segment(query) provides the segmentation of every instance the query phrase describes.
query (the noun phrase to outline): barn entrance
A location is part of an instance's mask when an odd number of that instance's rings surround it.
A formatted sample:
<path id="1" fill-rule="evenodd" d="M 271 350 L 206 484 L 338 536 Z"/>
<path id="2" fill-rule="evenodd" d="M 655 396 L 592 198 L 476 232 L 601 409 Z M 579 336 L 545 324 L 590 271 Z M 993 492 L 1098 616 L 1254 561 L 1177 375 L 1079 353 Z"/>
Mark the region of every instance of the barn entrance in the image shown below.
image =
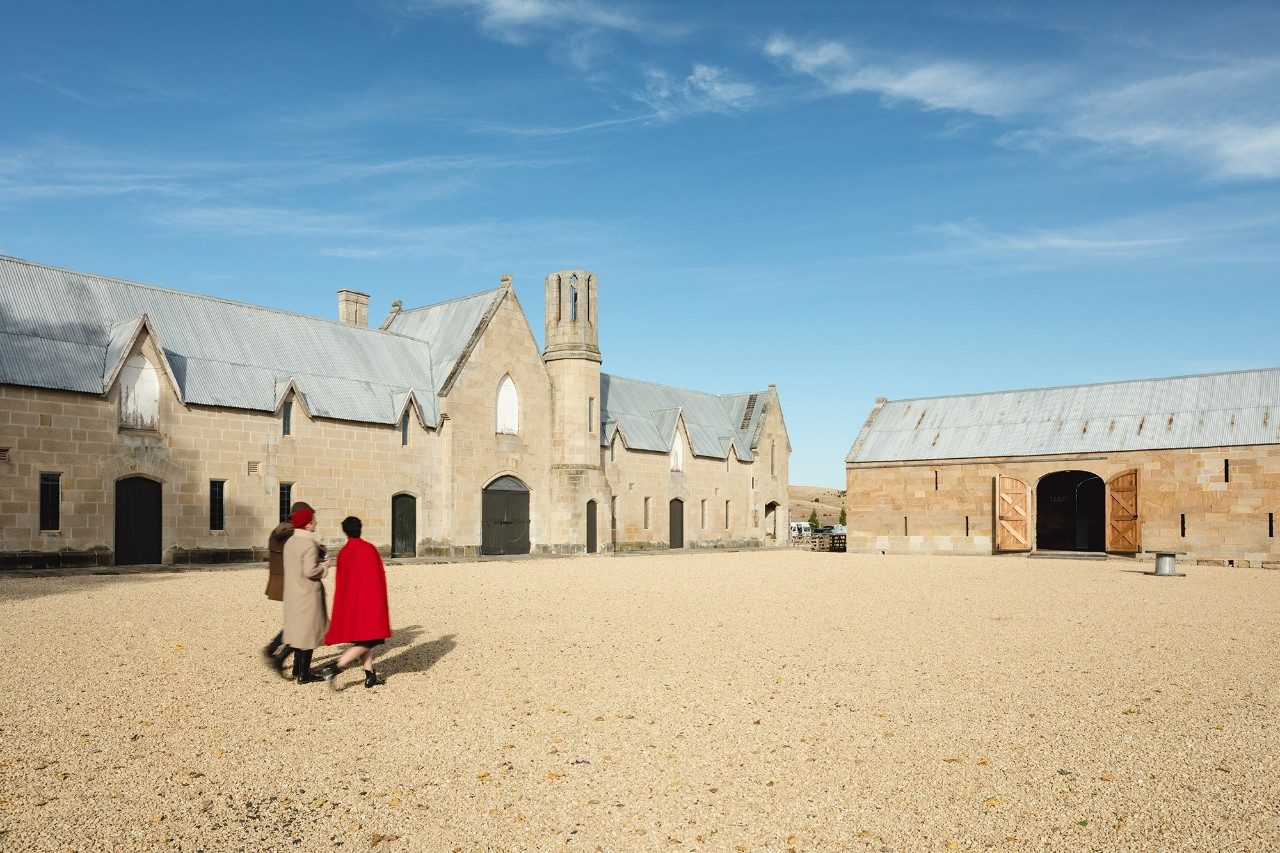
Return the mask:
<path id="1" fill-rule="evenodd" d="M 488 555 L 528 554 L 530 550 L 530 497 L 528 487 L 514 476 L 502 476 L 483 489 L 482 506 L 482 539 L 481 554 Z"/>
<path id="2" fill-rule="evenodd" d="M 596 501 L 592 500 L 587 502 L 586 511 L 586 552 L 592 554 L 596 553 L 598 549 L 597 540 L 597 505 Z"/>
<path id="3" fill-rule="evenodd" d="M 413 495 L 399 494 L 392 498 L 392 557 L 407 557 L 416 556 L 416 499 Z"/>
<path id="4" fill-rule="evenodd" d="M 129 477 L 115 482 L 115 564 L 121 565 L 158 564 L 162 562 L 161 550 L 162 510 L 162 487 L 160 483 L 143 477 Z"/>
<path id="5" fill-rule="evenodd" d="M 669 507 L 669 529 L 670 535 L 669 548 L 674 549 L 684 549 L 684 502 L 679 499 L 671 499 Z"/>
<path id="6" fill-rule="evenodd" d="M 778 538 L 777 523 L 777 511 L 779 506 L 777 502 L 770 502 L 765 505 L 765 510 L 764 531 L 767 538 L 775 540 Z"/>
<path id="7" fill-rule="evenodd" d="M 1037 550 L 1095 552 L 1102 552 L 1106 548 L 1105 483 L 1098 475 L 1086 471 L 1070 470 L 1052 473 L 1042 478 L 1036 488 L 1035 546 Z"/>

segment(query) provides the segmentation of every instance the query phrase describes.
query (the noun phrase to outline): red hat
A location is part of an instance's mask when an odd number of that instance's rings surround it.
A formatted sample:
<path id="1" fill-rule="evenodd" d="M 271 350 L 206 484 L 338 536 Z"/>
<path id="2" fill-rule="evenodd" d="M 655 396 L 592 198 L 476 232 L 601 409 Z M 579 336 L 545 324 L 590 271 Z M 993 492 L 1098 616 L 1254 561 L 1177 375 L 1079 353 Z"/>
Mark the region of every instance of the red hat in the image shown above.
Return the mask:
<path id="1" fill-rule="evenodd" d="M 304 509 L 299 509 L 291 514 L 290 518 L 291 524 L 294 529 L 301 529 L 306 527 L 313 519 L 315 513 L 312 509 L 306 508 Z"/>

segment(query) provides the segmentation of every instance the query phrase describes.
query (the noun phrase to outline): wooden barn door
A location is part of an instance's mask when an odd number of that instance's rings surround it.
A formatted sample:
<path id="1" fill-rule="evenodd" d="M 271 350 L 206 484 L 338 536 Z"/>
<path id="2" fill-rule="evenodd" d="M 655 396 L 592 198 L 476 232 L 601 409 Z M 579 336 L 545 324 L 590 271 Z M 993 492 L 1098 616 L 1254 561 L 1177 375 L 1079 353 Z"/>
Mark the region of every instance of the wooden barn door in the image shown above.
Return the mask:
<path id="1" fill-rule="evenodd" d="M 684 505 L 681 499 L 671 499 L 669 507 L 669 548 L 674 549 L 684 548 Z"/>
<path id="2" fill-rule="evenodd" d="M 416 556 L 416 499 L 413 495 L 399 494 L 392 498 L 392 557 Z"/>
<path id="3" fill-rule="evenodd" d="M 998 475 L 995 479 L 995 551 L 1014 552 L 1031 550 L 1030 522 L 1031 494 L 1025 482 L 1013 477 Z"/>
<path id="4" fill-rule="evenodd" d="M 160 483 L 143 477 L 129 477 L 115 482 L 115 564 L 120 565 L 157 564 L 162 563 L 162 487 Z"/>
<path id="5" fill-rule="evenodd" d="M 1118 475 L 1106 483 L 1106 550 L 1111 552 L 1134 553 L 1141 551 L 1140 522 L 1138 511 L 1138 502 L 1139 480 L 1138 471 L 1134 469 Z"/>

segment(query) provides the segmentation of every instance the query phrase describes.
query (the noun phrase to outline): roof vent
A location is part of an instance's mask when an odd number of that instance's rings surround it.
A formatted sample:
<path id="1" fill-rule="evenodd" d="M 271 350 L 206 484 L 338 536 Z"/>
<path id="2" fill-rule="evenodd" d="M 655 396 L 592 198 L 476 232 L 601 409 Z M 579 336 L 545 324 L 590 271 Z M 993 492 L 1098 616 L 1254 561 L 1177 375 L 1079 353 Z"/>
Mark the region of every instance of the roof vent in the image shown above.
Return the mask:
<path id="1" fill-rule="evenodd" d="M 750 424 L 759 395 L 754 393 L 749 396 L 746 409 L 740 426 L 740 430 L 746 430 Z"/>

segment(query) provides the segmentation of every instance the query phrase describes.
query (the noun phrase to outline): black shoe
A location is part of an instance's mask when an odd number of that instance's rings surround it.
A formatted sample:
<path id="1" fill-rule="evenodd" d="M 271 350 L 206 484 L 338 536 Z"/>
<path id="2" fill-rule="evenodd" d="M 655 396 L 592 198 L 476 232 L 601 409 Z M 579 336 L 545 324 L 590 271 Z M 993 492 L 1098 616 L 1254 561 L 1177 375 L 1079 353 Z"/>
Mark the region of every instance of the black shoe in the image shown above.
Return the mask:
<path id="1" fill-rule="evenodd" d="M 364 687 L 369 688 L 385 684 L 385 678 L 379 677 L 376 670 L 365 670 Z"/>
<path id="2" fill-rule="evenodd" d="M 290 647 L 286 645 L 282 645 L 275 653 L 264 658 L 266 665 L 282 679 L 290 677 L 284 673 L 285 660 L 294 650 Z"/>
<path id="3" fill-rule="evenodd" d="M 323 678 L 328 681 L 328 685 L 331 690 L 337 691 L 336 678 L 340 674 L 341 670 L 336 662 L 331 662 L 319 671 L 319 675 Z"/>
<path id="4" fill-rule="evenodd" d="M 313 649 L 299 649 L 294 651 L 294 667 L 293 671 L 298 684 L 305 684 L 323 681 L 323 677 L 310 669 Z"/>

